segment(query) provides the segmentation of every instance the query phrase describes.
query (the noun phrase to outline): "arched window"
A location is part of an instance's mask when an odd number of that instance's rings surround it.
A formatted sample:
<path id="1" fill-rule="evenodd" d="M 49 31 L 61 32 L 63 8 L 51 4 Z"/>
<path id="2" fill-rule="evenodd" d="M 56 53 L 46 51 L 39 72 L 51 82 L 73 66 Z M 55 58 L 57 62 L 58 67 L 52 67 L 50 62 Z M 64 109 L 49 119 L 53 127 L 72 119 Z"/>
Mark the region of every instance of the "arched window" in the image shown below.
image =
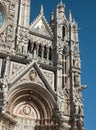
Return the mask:
<path id="1" fill-rule="evenodd" d="M 62 29 L 62 40 L 64 40 L 65 34 L 65 26 L 63 26 Z"/>
<path id="2" fill-rule="evenodd" d="M 48 47 L 44 46 L 44 58 L 47 59 L 47 48 Z"/>
<path id="3" fill-rule="evenodd" d="M 33 50 L 32 50 L 33 52 L 36 48 L 36 42 L 34 42 L 33 45 Z"/>
<path id="4" fill-rule="evenodd" d="M 42 57 L 42 47 L 40 43 L 38 51 L 38 56 L 41 57 Z"/>
<path id="5" fill-rule="evenodd" d="M 49 60 L 52 60 L 52 48 L 50 46 L 49 51 Z"/>
<path id="6" fill-rule="evenodd" d="M 32 50 L 32 43 L 29 39 L 28 46 L 28 52 L 31 52 Z"/>

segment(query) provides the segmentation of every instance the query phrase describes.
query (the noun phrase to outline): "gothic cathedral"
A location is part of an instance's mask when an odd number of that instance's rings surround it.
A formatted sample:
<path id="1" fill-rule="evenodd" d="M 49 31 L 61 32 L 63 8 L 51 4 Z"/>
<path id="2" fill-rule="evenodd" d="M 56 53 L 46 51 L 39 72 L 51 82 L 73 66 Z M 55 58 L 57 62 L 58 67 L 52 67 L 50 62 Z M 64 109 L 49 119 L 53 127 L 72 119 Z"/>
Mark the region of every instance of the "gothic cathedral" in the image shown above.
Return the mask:
<path id="1" fill-rule="evenodd" d="M 73 18 L 70 10 L 69 15 L 66 19 L 66 13 L 65 6 L 62 1 L 57 5 L 56 10 L 56 16 L 52 12 L 50 19 L 50 23 L 48 24 L 44 15 L 43 5 L 41 5 L 40 11 L 36 19 L 30 25 L 30 0 L 0 0 L 0 130 L 85 130 L 84 125 L 84 115 L 83 111 L 84 107 L 82 103 L 82 91 L 85 87 L 85 85 L 81 85 L 81 74 L 80 55 L 79 50 L 78 29 L 78 25 Z"/>

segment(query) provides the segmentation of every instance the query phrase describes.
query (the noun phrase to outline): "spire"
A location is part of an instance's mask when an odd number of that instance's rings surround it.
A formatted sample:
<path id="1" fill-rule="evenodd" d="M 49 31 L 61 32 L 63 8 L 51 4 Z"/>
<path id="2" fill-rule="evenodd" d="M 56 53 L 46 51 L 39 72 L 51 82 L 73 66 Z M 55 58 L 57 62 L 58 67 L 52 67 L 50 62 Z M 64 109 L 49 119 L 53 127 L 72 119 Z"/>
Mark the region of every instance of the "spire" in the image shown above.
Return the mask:
<path id="1" fill-rule="evenodd" d="M 72 22 L 73 20 L 71 10 L 69 10 L 69 22 Z"/>
<path id="2" fill-rule="evenodd" d="M 65 8 L 65 4 L 61 1 L 63 0 L 60 0 L 60 2 L 59 6 L 61 6 Z"/>
<path id="3" fill-rule="evenodd" d="M 44 13 L 43 5 L 41 5 L 40 12 L 41 15 L 45 14 Z"/>
<path id="4" fill-rule="evenodd" d="M 63 4 L 62 0 L 60 0 L 60 6 L 63 6 Z"/>

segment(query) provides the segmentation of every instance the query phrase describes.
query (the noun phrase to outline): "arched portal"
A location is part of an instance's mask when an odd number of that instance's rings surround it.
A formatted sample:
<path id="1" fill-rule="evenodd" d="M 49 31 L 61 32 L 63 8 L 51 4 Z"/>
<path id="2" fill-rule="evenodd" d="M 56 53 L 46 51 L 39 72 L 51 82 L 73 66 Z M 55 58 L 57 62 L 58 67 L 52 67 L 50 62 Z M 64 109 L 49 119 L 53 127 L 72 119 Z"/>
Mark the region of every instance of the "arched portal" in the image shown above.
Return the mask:
<path id="1" fill-rule="evenodd" d="M 47 90 L 40 85 L 35 83 L 27 82 L 28 83 L 23 83 L 16 86 L 14 86 L 11 88 L 10 88 L 8 100 L 9 101 L 8 106 L 8 112 L 11 113 L 14 118 L 17 122 L 16 127 L 15 125 L 14 130 L 41 130 L 42 128 L 46 129 L 48 127 L 53 127 L 54 123 L 53 125 L 52 117 L 52 113 L 56 105 L 56 103 L 53 97 Z"/>

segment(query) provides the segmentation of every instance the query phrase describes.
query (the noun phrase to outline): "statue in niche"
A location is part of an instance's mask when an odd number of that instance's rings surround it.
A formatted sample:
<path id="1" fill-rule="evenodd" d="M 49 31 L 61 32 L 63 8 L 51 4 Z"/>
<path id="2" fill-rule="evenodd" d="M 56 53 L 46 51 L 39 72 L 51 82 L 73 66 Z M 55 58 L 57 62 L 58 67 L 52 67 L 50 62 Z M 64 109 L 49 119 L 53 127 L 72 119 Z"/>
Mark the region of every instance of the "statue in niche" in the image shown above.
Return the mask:
<path id="1" fill-rule="evenodd" d="M 27 29 L 24 33 L 24 34 L 23 38 L 24 36 L 23 41 L 26 45 L 28 43 L 29 35 Z"/>
<path id="2" fill-rule="evenodd" d="M 65 115 L 66 114 L 70 113 L 69 112 L 70 101 L 66 95 L 65 95 L 64 108 Z"/>
<path id="3" fill-rule="evenodd" d="M 80 63 L 78 58 L 75 58 L 75 66 L 78 67 L 79 67 L 79 65 Z"/>
<path id="4" fill-rule="evenodd" d="M 84 114 L 83 111 L 83 106 L 81 100 L 79 99 L 77 103 L 76 101 L 74 108 L 75 106 L 74 110 L 75 108 L 75 114 L 78 114 L 83 115 Z"/>
<path id="5" fill-rule="evenodd" d="M 57 95 L 57 102 L 58 108 L 60 111 L 64 111 L 64 95 L 62 90 L 57 91 L 59 92 Z"/>
<path id="6" fill-rule="evenodd" d="M 21 29 L 19 29 L 19 34 L 16 36 L 18 37 L 18 41 L 22 41 L 23 37 L 23 30 Z"/>
<path id="7" fill-rule="evenodd" d="M 74 80 L 76 87 L 79 86 L 80 82 L 79 76 L 78 75 L 74 75 Z"/>
<path id="8" fill-rule="evenodd" d="M 69 113 L 70 105 L 70 101 L 69 94 L 70 96 L 70 91 L 67 87 L 69 86 L 65 86 L 64 91 L 63 89 L 64 97 L 64 111 L 67 115 Z"/>
<path id="9" fill-rule="evenodd" d="M 75 102 L 79 102 L 77 101 L 81 102 L 83 102 L 79 100 L 82 100 L 81 89 L 79 88 L 74 88 L 74 92 Z"/>
<path id="10" fill-rule="evenodd" d="M 78 88 L 74 88 L 74 110 L 75 114 L 78 114 L 83 115 L 83 109 L 82 100 L 82 96 L 80 90 L 82 89 Z"/>
<path id="11" fill-rule="evenodd" d="M 17 46 L 17 48 L 18 52 L 23 54 L 27 54 L 27 49 L 25 48 L 27 48 L 25 44 L 21 42 L 19 42 Z"/>

